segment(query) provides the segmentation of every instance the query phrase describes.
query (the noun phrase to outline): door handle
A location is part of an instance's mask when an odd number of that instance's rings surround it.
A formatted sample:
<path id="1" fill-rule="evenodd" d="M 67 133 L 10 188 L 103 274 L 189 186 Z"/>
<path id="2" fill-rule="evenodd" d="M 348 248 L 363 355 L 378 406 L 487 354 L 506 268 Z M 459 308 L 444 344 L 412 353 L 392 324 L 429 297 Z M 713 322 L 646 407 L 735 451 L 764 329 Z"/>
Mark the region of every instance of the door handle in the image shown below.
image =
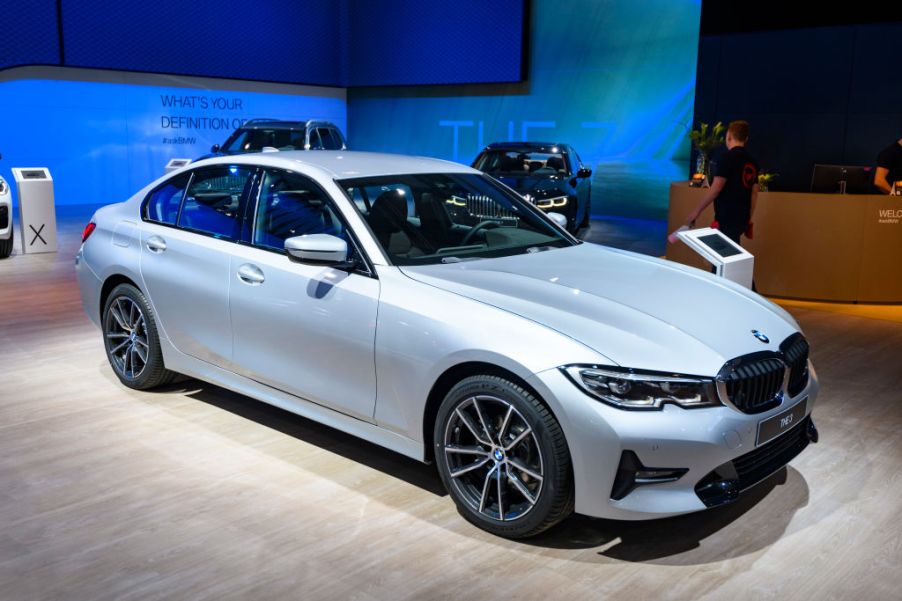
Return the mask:
<path id="1" fill-rule="evenodd" d="M 155 235 L 151 235 L 146 241 L 146 246 L 149 251 L 156 253 L 160 253 L 166 250 L 166 245 L 165 241 L 162 237 Z"/>
<path id="2" fill-rule="evenodd" d="M 250 285 L 259 285 L 263 283 L 265 279 L 264 274 L 260 268 L 251 264 L 242 264 L 237 271 L 237 277 L 243 282 Z"/>

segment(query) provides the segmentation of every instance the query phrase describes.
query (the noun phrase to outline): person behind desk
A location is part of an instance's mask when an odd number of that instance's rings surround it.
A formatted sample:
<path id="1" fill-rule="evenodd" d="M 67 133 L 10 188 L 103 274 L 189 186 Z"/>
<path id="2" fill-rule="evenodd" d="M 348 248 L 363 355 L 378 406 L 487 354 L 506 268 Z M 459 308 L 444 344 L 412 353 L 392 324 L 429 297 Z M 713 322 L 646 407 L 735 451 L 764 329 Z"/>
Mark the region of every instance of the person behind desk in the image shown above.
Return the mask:
<path id="1" fill-rule="evenodd" d="M 721 232 L 738 244 L 743 233 L 750 237 L 751 220 L 754 213 L 759 187 L 757 182 L 759 169 L 758 164 L 751 156 L 745 147 L 749 137 L 749 124 L 745 121 L 732 121 L 728 127 L 725 141 L 728 151 L 718 163 L 712 184 L 704 198 L 688 217 L 689 228 L 694 227 L 695 221 L 707 206 L 714 201 L 715 219 Z"/>
<path id="2" fill-rule="evenodd" d="M 877 166 L 874 181 L 874 185 L 880 193 L 889 194 L 895 181 L 902 181 L 902 139 L 900 139 L 878 153 Z"/>

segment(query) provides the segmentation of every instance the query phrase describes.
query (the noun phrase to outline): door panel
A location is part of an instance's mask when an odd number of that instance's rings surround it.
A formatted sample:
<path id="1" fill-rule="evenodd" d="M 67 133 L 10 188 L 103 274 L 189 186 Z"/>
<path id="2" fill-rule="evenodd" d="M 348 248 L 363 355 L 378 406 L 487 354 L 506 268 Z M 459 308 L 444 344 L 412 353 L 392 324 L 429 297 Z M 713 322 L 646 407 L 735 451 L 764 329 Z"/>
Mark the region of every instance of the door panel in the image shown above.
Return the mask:
<path id="1" fill-rule="evenodd" d="M 228 296 L 230 283 L 229 254 L 233 243 L 173 228 L 145 223 L 142 232 L 141 273 L 160 327 L 175 347 L 182 352 L 222 367 L 228 365 L 232 352 L 232 339 L 229 324 Z M 159 239 L 165 243 L 165 251 L 149 250 L 159 244 Z"/>
<path id="2" fill-rule="evenodd" d="M 234 335 L 234 365 L 239 373 L 278 389 L 366 420 L 373 420 L 376 387 L 374 357 L 375 331 L 380 281 L 373 278 L 324 267 L 299 264 L 280 254 L 256 248 L 240 247 L 231 258 L 231 318 Z M 239 271 L 250 264 L 264 276 L 261 283 L 247 282 L 239 278 Z"/>

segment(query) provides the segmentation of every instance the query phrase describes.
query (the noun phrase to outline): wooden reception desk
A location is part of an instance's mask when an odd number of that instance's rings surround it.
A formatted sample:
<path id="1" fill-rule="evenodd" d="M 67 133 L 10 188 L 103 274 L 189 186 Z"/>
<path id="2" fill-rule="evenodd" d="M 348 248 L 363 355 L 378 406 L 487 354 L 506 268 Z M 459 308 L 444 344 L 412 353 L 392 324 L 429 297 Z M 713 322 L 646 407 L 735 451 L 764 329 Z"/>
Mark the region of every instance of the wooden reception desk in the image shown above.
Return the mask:
<path id="1" fill-rule="evenodd" d="M 743 239 L 743 244 L 755 257 L 755 281 L 757 290 L 766 295 L 802 299 L 853 302 L 902 303 L 902 197 L 881 195 L 851 195 L 775 192 L 759 193 L 754 220 L 754 240 Z M 672 232 L 685 222 L 686 217 L 703 197 L 707 189 L 689 187 L 687 182 L 671 183 L 668 232 Z M 682 242 L 667 245 L 667 259 L 706 269 L 710 267 Z M 713 219 L 713 205 L 708 207 L 695 224 L 699 227 L 708 226 Z"/>

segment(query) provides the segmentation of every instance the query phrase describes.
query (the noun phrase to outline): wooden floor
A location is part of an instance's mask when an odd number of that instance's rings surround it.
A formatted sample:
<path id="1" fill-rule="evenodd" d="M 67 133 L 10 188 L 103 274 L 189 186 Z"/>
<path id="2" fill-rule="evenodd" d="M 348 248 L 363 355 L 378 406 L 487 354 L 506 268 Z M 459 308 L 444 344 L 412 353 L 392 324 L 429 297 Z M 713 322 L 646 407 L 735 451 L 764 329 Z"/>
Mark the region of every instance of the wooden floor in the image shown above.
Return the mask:
<path id="1" fill-rule="evenodd" d="M 99 333 L 83 315 L 74 281 L 72 260 L 83 222 L 62 222 L 60 254 L 15 256 L 0 263 L 0 598 L 5 600 L 390 599 L 690 599 L 902 599 L 902 322 L 790 305 L 809 337 L 823 389 L 814 413 L 822 441 L 808 448 L 792 465 L 734 505 L 684 517 L 638 524 L 574 517 L 553 531 L 528 542 L 509 542 L 481 532 L 459 517 L 433 469 L 223 389 L 192 381 L 159 392 L 139 393 L 121 387 L 107 366 Z"/>

